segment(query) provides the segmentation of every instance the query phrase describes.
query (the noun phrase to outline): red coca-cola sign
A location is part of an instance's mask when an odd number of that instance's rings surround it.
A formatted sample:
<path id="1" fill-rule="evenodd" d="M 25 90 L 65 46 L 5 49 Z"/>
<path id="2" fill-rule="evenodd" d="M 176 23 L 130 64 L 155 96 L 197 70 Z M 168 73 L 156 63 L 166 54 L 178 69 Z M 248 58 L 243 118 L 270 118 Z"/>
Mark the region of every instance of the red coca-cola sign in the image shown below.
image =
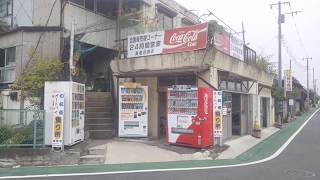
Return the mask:
<path id="1" fill-rule="evenodd" d="M 200 24 L 186 27 L 182 28 L 178 28 L 165 31 L 163 53 L 172 53 L 190 51 L 202 49 L 206 48 L 207 44 L 208 32 L 208 23 L 202 23 L 204 24 Z"/>

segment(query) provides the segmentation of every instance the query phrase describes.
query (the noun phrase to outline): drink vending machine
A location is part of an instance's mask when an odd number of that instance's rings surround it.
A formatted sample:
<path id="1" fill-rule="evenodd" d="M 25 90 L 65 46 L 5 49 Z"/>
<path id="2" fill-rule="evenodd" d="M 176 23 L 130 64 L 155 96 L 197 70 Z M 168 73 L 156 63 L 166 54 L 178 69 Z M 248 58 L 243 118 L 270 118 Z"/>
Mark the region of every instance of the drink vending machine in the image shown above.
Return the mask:
<path id="1" fill-rule="evenodd" d="M 119 137 L 148 137 L 148 87 L 135 83 L 127 83 L 124 85 L 119 87 Z"/>
<path id="2" fill-rule="evenodd" d="M 207 148 L 213 145 L 213 112 L 212 108 L 213 92 L 208 88 L 199 88 L 182 85 L 178 86 L 173 86 L 172 88 L 168 88 L 167 95 L 167 144 L 172 144 L 191 147 L 196 148 Z"/>
<path id="3" fill-rule="evenodd" d="M 45 130 L 45 145 L 49 145 L 53 147 L 60 145 L 62 150 L 64 146 L 71 146 L 84 140 L 84 130 L 85 108 L 85 85 L 79 83 L 68 81 L 54 81 L 52 82 L 45 82 L 45 92 L 44 107 L 46 115 Z"/>

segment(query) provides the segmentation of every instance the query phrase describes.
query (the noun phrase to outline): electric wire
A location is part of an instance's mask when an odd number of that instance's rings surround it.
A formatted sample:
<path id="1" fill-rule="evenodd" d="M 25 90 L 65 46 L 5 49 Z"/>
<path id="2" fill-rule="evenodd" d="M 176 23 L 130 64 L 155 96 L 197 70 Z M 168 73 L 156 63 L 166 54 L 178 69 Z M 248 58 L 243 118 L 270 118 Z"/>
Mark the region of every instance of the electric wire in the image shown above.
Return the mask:
<path id="1" fill-rule="evenodd" d="M 30 56 L 28 61 L 26 63 L 24 70 L 25 71 L 28 67 L 31 61 L 34 57 L 34 56 L 36 53 L 41 41 L 42 37 L 45 33 L 45 31 L 42 31 L 39 37 L 35 48 Z M 53 13 L 53 10 L 58 0 L 55 0 L 52 6 L 48 17 L 45 25 L 43 28 L 46 28 L 48 25 L 50 20 Z"/>

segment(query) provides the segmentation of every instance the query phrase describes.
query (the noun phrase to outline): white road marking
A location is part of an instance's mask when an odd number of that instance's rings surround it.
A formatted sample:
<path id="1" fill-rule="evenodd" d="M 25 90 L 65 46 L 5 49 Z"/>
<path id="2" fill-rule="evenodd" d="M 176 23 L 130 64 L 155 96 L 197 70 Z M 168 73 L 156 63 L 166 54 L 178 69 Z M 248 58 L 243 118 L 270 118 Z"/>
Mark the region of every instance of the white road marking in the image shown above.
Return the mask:
<path id="1" fill-rule="evenodd" d="M 121 171 L 108 172 L 86 173 L 82 173 L 60 174 L 56 174 L 38 175 L 16 176 L 12 176 L 0 177 L 0 179 L 22 179 L 33 178 L 54 177 L 60 177 L 81 176 L 85 176 L 106 175 L 119 174 L 140 173 L 156 172 L 171 171 L 180 171 L 201 170 L 216 169 L 225 168 L 236 167 L 247 166 L 261 163 L 269 161 L 279 156 L 300 132 L 305 126 L 314 116 L 320 109 L 317 109 L 299 128 L 275 153 L 268 157 L 264 159 L 252 162 L 231 165 L 211 166 L 203 167 L 181 168 L 158 169 L 141 170 Z"/>

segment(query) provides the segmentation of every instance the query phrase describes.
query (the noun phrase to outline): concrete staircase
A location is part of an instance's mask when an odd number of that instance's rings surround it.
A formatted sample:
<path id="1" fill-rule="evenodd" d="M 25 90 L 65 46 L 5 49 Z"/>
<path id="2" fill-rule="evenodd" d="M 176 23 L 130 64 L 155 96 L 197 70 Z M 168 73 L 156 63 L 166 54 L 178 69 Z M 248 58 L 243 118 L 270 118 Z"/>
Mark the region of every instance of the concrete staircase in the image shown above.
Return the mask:
<path id="1" fill-rule="evenodd" d="M 89 134 L 89 138 L 92 139 L 108 139 L 112 137 L 113 135 L 113 123 L 112 116 L 113 111 L 112 98 L 111 93 L 105 92 L 87 92 L 86 95 L 86 130 Z"/>
<path id="2" fill-rule="evenodd" d="M 80 157 L 80 164 L 86 164 L 90 165 L 103 164 L 105 163 L 106 157 L 107 145 L 100 145 L 95 147 L 89 148 L 88 153 L 89 154 Z"/>

